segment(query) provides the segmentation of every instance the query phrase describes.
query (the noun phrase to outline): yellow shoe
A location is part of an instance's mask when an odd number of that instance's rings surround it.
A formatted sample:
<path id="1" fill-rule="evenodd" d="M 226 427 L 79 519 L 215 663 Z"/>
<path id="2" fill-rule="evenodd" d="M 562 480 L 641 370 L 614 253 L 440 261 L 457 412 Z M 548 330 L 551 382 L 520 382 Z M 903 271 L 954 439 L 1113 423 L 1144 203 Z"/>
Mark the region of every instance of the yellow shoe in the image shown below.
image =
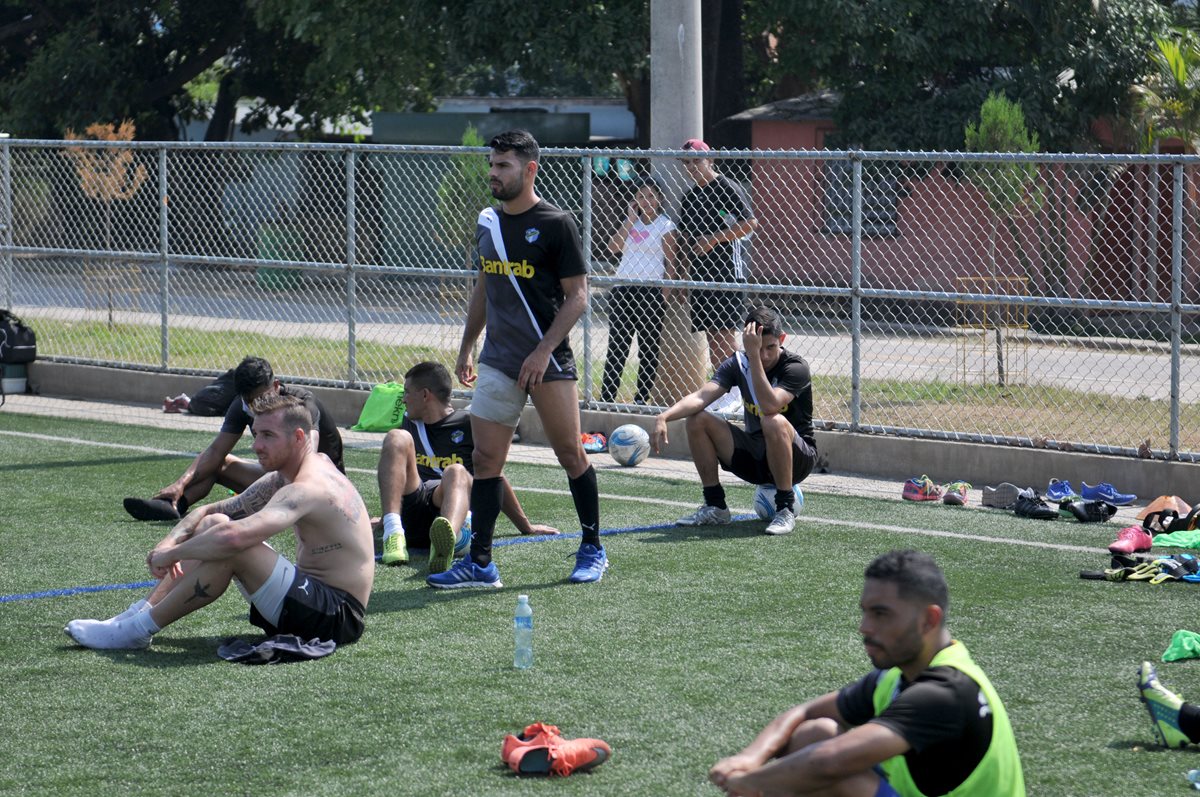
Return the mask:
<path id="1" fill-rule="evenodd" d="M 439 516 L 432 521 L 429 533 L 430 537 L 429 574 L 435 574 L 445 572 L 452 564 L 455 550 L 456 536 L 450 523 L 446 518 Z"/>
<path id="2" fill-rule="evenodd" d="M 383 540 L 382 549 L 382 563 L 386 565 L 397 565 L 405 563 L 409 560 L 404 532 L 397 532 Z"/>

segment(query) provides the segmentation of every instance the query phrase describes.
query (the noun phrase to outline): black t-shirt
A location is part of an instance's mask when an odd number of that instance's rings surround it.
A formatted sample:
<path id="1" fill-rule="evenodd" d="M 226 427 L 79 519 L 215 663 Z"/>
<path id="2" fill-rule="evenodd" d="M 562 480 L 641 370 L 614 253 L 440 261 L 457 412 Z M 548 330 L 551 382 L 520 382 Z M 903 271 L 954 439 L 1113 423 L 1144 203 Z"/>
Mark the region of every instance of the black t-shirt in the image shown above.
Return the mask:
<path id="1" fill-rule="evenodd" d="M 497 253 L 489 228 L 479 223 L 476 230 L 478 265 L 485 287 L 487 299 L 486 335 L 479 360 L 516 379 L 525 359 L 536 347 L 552 323 L 564 300 L 561 279 L 587 274 L 576 224 L 571 215 L 544 201 L 522 214 L 509 215 L 496 208 L 508 261 Z M 567 336 L 555 349 L 544 376 L 545 381 L 576 378 L 575 363 Z"/>
<path id="2" fill-rule="evenodd" d="M 279 391 L 281 395 L 296 397 L 305 403 L 312 417 L 319 434 L 318 451 L 327 455 L 340 471 L 344 473 L 343 445 L 339 430 L 334 420 L 319 401 L 310 391 L 297 386 L 281 385 Z M 242 435 L 248 427 L 253 432 L 253 417 L 244 411 L 240 397 L 233 400 L 225 414 L 220 432 Z"/>
<path id="3" fill-rule="evenodd" d="M 975 770 L 990 746 L 992 736 L 993 716 L 986 697 L 974 680 L 953 666 L 939 666 L 924 670 L 915 681 L 908 683 L 902 677 L 899 683 L 899 693 L 879 716 L 875 716 L 873 697 L 875 687 L 885 671 L 877 669 L 838 692 L 837 707 L 844 720 L 853 727 L 875 721 L 892 730 L 906 740 L 911 748 L 905 755 L 907 766 L 915 784 L 922 793 L 931 797 L 945 794 L 957 787 Z"/>
<path id="4" fill-rule="evenodd" d="M 803 439 L 815 448 L 815 442 L 812 421 L 812 395 L 810 369 L 806 361 L 799 355 L 781 348 L 780 358 L 772 368 L 765 373 L 771 386 L 783 388 L 794 397 L 784 408 L 781 413 Z M 750 389 L 749 372 L 743 370 L 741 363 L 745 353 L 739 352 L 730 357 L 719 366 L 711 379 L 728 390 L 735 386 L 739 388 L 743 400 L 745 429 L 750 434 L 761 433 L 761 413 L 756 402 L 752 398 L 755 392 Z"/>
<path id="5" fill-rule="evenodd" d="M 740 186 L 723 175 L 719 174 L 705 186 L 695 186 L 687 192 L 682 200 L 678 228 L 683 240 L 684 250 L 690 253 L 696 240 L 730 228 L 752 217 L 749 205 Z M 742 238 L 732 242 L 719 244 L 703 255 L 689 254 L 688 278 L 694 281 L 723 282 L 738 282 L 746 280 L 746 271 L 743 258 L 746 239 Z"/>
<path id="6" fill-rule="evenodd" d="M 440 471 L 453 464 L 463 464 L 467 471 L 473 473 L 473 440 L 469 413 L 464 410 L 457 410 L 436 423 L 423 423 L 412 419 L 406 414 L 400 427 L 413 436 L 419 477 L 423 482 L 442 478 Z"/>

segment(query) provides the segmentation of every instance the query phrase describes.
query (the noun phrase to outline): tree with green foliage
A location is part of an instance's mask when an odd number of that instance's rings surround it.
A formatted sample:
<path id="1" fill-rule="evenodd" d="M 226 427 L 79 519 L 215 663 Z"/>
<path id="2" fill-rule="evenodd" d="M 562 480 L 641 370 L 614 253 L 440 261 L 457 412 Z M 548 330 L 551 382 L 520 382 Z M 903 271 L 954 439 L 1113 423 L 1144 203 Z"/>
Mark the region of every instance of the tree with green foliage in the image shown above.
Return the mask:
<path id="1" fill-rule="evenodd" d="M 211 0 L 202 4 L 130 0 L 96 3 L 83 0 L 45 0 L 33 5 L 15 0 L 0 0 L 0 127 L 17 136 L 57 138 L 67 129 L 102 120 L 132 119 L 144 139 L 175 139 L 185 121 L 210 118 L 206 140 L 228 139 L 238 99 L 253 98 L 253 105 L 243 127 L 250 131 L 270 124 L 293 123 L 302 137 L 320 130 L 321 123 L 347 116 L 362 120 L 375 107 L 429 107 L 438 78 L 446 16 L 437 7 L 411 0 Z"/>
<path id="2" fill-rule="evenodd" d="M 1129 114 L 1127 87 L 1145 72 L 1147 44 L 1169 24 L 1168 3 L 1151 0 L 1013 0 L 1003 3 L 962 0 L 758 0 L 748 10 L 747 29 L 770 41 L 759 45 L 760 99 L 777 99 L 820 88 L 834 89 L 842 96 L 835 118 L 839 131 L 831 145 L 893 150 L 925 149 L 952 150 L 961 146 L 963 128 L 989 93 L 997 90 L 1020 101 L 1032 128 L 1039 131 L 1044 146 L 1066 151 L 1094 146 L 1089 126 L 1095 118 Z"/>
<path id="3" fill-rule="evenodd" d="M 1005 222 L 1024 267 L 1026 279 L 1030 277 L 1030 266 L 1022 248 L 1022 239 L 1015 216 L 1035 210 L 1041 204 L 1041 195 L 1037 185 L 1037 164 L 1025 162 L 1003 161 L 999 162 L 969 162 L 964 168 L 967 177 L 981 192 L 991 212 L 990 217 L 988 252 L 992 290 L 1000 293 L 1001 284 L 997 260 L 997 234 L 999 222 Z M 978 123 L 971 121 L 965 128 L 964 149 L 969 152 L 1010 153 L 1033 153 L 1039 150 L 1038 136 L 1027 129 L 1024 114 L 1020 105 L 999 94 L 990 93 L 980 108 Z M 998 386 L 1006 385 L 1003 339 L 1003 310 L 994 306 L 988 320 L 995 334 Z"/>
<path id="4" fill-rule="evenodd" d="M 1150 57 L 1153 69 L 1143 81 L 1132 87 L 1138 102 L 1139 117 L 1143 134 L 1143 145 L 1146 150 L 1153 149 L 1156 143 L 1168 138 L 1177 138 L 1183 141 L 1185 151 L 1191 153 L 1200 152 L 1200 37 L 1192 30 L 1177 27 L 1171 36 L 1155 37 L 1153 50 Z"/>

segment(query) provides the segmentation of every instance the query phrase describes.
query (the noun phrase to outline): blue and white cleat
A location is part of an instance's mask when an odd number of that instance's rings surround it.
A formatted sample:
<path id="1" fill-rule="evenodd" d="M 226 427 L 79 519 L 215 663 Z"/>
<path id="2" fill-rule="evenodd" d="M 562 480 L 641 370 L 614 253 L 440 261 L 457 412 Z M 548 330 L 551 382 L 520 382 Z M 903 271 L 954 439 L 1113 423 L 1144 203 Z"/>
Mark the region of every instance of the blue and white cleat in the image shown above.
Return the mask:
<path id="1" fill-rule="evenodd" d="M 587 583 L 600 581 L 609 564 L 605 550 L 602 546 L 598 548 L 590 543 L 582 543 L 576 554 L 576 563 L 569 580 L 574 583 Z"/>
<path id="2" fill-rule="evenodd" d="M 426 583 L 431 587 L 442 589 L 473 588 L 498 588 L 502 586 L 495 563 L 491 562 L 485 567 L 481 567 L 473 562 L 469 554 L 457 561 L 447 570 L 441 573 L 431 574 L 426 578 Z"/>

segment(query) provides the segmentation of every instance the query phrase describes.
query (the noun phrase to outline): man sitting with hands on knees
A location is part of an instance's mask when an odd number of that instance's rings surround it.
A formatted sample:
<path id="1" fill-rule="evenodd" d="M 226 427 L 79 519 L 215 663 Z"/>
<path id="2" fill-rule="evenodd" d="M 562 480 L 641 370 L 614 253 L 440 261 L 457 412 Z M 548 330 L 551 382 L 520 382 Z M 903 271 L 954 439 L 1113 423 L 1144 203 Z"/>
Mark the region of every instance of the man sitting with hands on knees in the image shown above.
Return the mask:
<path id="1" fill-rule="evenodd" d="M 239 495 L 194 509 L 146 556 L 151 574 L 160 581 L 147 598 L 109 620 L 72 620 L 64 631 L 80 645 L 97 649 L 139 649 L 149 647 L 154 632 L 215 601 L 235 578 L 251 605 L 249 621 L 267 632 L 345 644 L 358 640 L 374 577 L 373 541 L 367 509 L 355 487 L 328 457 L 312 448 L 313 417 L 301 399 L 270 392 L 254 401 L 254 451 L 265 474 Z M 270 546 L 266 540 L 292 527 L 296 540 L 296 561 L 294 565 Z"/>

